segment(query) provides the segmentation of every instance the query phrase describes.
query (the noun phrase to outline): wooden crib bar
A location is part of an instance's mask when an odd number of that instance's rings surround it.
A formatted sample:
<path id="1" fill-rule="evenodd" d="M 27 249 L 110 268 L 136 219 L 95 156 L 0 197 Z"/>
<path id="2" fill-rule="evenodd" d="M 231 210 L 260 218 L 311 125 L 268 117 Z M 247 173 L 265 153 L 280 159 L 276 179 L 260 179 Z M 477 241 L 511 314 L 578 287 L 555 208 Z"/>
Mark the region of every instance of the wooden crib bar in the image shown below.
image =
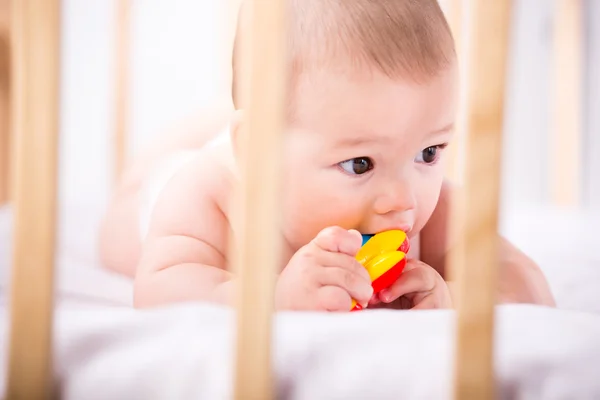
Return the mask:
<path id="1" fill-rule="evenodd" d="M 239 243 L 232 239 L 232 253 L 239 282 L 237 333 L 237 350 L 234 394 L 237 399 L 270 399 L 275 397 L 271 363 L 271 324 L 275 279 L 280 267 L 280 254 L 281 246 L 279 237 L 280 207 L 278 200 L 280 181 L 281 132 L 283 127 L 285 89 L 284 38 L 284 0 L 255 0 L 244 6 L 251 7 L 250 29 L 243 34 L 242 57 L 242 108 L 248 111 L 247 120 L 243 122 L 241 153 L 241 180 L 237 218 L 235 222 L 236 232 L 240 232 Z"/>
<path id="2" fill-rule="evenodd" d="M 469 210 L 460 214 L 465 224 L 460 247 L 464 252 L 464 262 L 452 266 L 458 285 L 457 311 L 458 315 L 455 373 L 455 397 L 459 399 L 490 399 L 495 397 L 495 383 L 493 355 L 494 307 L 496 300 L 498 252 L 498 208 L 500 189 L 500 174 L 506 66 L 511 11 L 510 0 L 471 1 L 469 59 L 469 86 L 468 90 L 466 128 L 467 141 L 465 187 L 464 196 L 459 196 L 459 210 Z"/>
<path id="3" fill-rule="evenodd" d="M 19 0 L 12 3 L 13 82 L 14 128 L 15 151 L 14 156 L 14 235 L 11 307 L 11 325 L 7 399 L 39 399 L 51 397 L 51 344 L 53 297 L 53 272 L 55 237 L 55 222 L 57 187 L 57 151 L 59 116 L 59 40 L 60 0 Z"/>
<path id="4" fill-rule="evenodd" d="M 9 128 L 9 116 L 10 112 L 9 103 L 10 83 L 9 85 L 10 65 L 9 26 L 9 0 L 0 0 L 0 206 L 9 200 L 9 157 L 10 153 Z"/>

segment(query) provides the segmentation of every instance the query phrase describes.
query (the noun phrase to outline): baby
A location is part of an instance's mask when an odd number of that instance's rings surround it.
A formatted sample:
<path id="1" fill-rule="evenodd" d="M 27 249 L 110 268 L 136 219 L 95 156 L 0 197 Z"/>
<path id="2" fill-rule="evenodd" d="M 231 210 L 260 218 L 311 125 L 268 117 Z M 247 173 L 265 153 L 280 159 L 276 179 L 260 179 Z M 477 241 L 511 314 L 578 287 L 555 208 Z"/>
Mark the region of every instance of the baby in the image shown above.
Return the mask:
<path id="1" fill-rule="evenodd" d="M 444 178 L 445 149 L 452 140 L 458 93 L 458 71 L 452 36 L 437 0 L 288 0 L 288 92 L 282 161 L 283 185 L 280 198 L 283 209 L 281 232 L 284 249 L 274 302 L 279 310 L 349 311 L 354 298 L 363 306 L 424 309 L 452 307 L 452 300 L 446 276 L 446 255 L 453 244 L 447 225 L 452 187 Z M 192 128 L 172 137 L 133 164 L 110 208 L 102 230 L 102 256 L 107 267 L 135 276 L 135 305 L 142 308 L 183 301 L 204 301 L 233 304 L 236 278 L 229 270 L 227 244 L 231 232 L 232 190 L 237 179 L 238 131 L 244 117 L 236 91 L 239 72 L 234 53 L 234 103 L 238 109 L 229 117 L 225 111 L 207 117 L 203 127 Z M 367 272 L 354 258 L 361 244 L 360 233 L 371 234 L 395 228 L 407 232 L 411 242 L 407 266 L 399 279 L 388 289 L 374 296 Z M 531 260 L 499 236 L 501 269 L 498 291 L 498 301 L 555 305 L 543 274 Z"/>

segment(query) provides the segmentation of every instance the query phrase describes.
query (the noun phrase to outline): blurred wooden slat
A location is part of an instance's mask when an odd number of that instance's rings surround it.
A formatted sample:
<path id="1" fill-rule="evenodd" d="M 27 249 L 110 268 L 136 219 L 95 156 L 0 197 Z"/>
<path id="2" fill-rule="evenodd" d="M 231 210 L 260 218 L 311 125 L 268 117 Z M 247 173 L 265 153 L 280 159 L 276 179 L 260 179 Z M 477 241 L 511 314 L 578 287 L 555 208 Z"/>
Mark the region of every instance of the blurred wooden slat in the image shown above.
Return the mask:
<path id="1" fill-rule="evenodd" d="M 9 197 L 9 159 L 10 153 L 9 126 L 10 106 L 9 102 L 10 96 L 10 85 L 9 81 L 10 67 L 9 25 L 9 0 L 0 0 L 0 205 L 8 201 Z"/>
<path id="2" fill-rule="evenodd" d="M 274 383 L 271 361 L 271 324 L 275 278 L 279 270 L 281 240 L 278 227 L 280 220 L 278 198 L 280 179 L 281 134 L 284 120 L 284 92 L 285 80 L 284 47 L 284 0 L 247 2 L 251 8 L 251 30 L 244 37 L 242 57 L 243 85 L 241 92 L 243 108 L 248 110 L 247 119 L 243 124 L 241 151 L 241 181 L 236 221 L 233 225 L 236 233 L 231 250 L 239 283 L 238 301 L 237 340 L 234 396 L 238 399 L 274 399 Z"/>
<path id="3" fill-rule="evenodd" d="M 10 141 L 9 129 L 10 113 L 10 86 L 9 82 L 10 66 L 10 50 L 7 36 L 0 36 L 0 205 L 8 201 L 9 197 L 9 173 Z"/>
<path id="4" fill-rule="evenodd" d="M 0 36 L 6 35 L 10 28 L 10 5 L 11 1 L 17 1 L 15 0 L 0 0 Z"/>
<path id="5" fill-rule="evenodd" d="M 129 75 L 130 62 L 131 24 L 131 0 L 116 0 L 116 22 L 115 45 L 115 96 L 113 148 L 113 164 L 114 168 L 113 173 L 115 182 L 119 180 L 124 170 L 127 157 L 129 101 L 130 90 L 129 86 L 130 82 Z"/>
<path id="6" fill-rule="evenodd" d="M 55 236 L 57 181 L 57 152 L 59 113 L 59 82 L 60 0 L 20 0 L 13 3 L 11 16 L 13 55 L 12 94 L 14 138 L 15 142 L 13 191 L 14 209 L 14 240 L 11 297 L 11 323 L 7 399 L 39 399 L 51 397 L 51 349 Z"/>
<path id="7" fill-rule="evenodd" d="M 551 198 L 554 203 L 561 206 L 578 206 L 581 199 L 582 177 L 582 110 L 583 94 L 582 90 L 583 60 L 583 29 L 582 0 L 557 0 L 555 18 L 555 48 L 554 57 L 555 75 L 553 81 L 555 86 L 554 99 L 554 133 L 551 147 Z"/>
<path id="8" fill-rule="evenodd" d="M 495 397 L 495 384 L 493 351 L 494 311 L 497 289 L 498 239 L 497 233 L 504 101 L 507 63 L 507 52 L 510 24 L 511 0 L 495 0 L 483 2 L 473 2 L 469 20 L 471 27 L 469 61 L 470 79 L 467 103 L 467 152 L 464 197 L 460 197 L 464 207 L 465 228 L 460 238 L 461 246 L 464 250 L 464 263 L 451 266 L 457 281 L 458 296 L 457 309 L 457 340 L 455 372 L 455 397 L 459 399 L 490 399 Z"/>

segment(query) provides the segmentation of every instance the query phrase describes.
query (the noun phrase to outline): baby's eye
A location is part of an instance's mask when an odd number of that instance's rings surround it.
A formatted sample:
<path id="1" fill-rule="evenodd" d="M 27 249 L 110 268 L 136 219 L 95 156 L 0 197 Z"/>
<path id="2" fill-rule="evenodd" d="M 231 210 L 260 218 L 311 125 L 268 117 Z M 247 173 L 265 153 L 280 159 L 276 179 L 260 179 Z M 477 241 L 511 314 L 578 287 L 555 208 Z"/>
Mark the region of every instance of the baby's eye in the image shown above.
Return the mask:
<path id="1" fill-rule="evenodd" d="M 357 175 L 361 175 L 369 171 L 373 168 L 373 163 L 371 159 L 367 157 L 358 157 L 360 158 L 355 158 L 339 163 L 340 167 L 345 171 L 350 174 Z"/>
<path id="2" fill-rule="evenodd" d="M 419 153 L 415 159 L 415 161 L 419 163 L 432 164 L 438 160 L 440 151 L 444 146 L 437 145 L 439 146 L 432 146 L 425 149 Z"/>

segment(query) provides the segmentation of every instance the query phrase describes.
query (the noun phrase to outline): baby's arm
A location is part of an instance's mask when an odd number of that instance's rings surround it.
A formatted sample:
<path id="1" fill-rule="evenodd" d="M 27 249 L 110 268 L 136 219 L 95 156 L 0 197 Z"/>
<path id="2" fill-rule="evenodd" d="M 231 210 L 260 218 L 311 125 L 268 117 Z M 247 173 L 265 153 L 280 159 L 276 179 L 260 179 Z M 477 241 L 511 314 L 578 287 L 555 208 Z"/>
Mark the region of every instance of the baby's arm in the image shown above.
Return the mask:
<path id="1" fill-rule="evenodd" d="M 232 305 L 235 291 L 233 275 L 227 271 L 226 250 L 231 229 L 224 205 L 229 197 L 233 177 L 227 168 L 220 164 L 221 157 L 213 152 L 193 162 L 172 179 L 157 204 L 153 215 L 149 234 L 143 245 L 142 256 L 135 279 L 134 301 L 136 307 L 151 307 L 171 303 L 190 301 L 204 301 Z M 278 310 L 313 310 L 350 311 L 352 298 L 366 306 L 373 293 L 368 273 L 354 258 L 362 242 L 360 234 L 337 227 L 329 227 L 320 232 L 314 239 L 295 253 L 277 280 L 275 300 Z"/>
<path id="2" fill-rule="evenodd" d="M 144 243 L 135 281 L 134 299 L 136 307 L 151 307 L 161 304 L 188 301 L 206 301 L 228 304 L 232 303 L 232 274 L 226 270 L 226 244 L 229 232 L 229 223 L 223 208 L 223 200 L 231 182 L 231 178 L 224 167 L 216 168 L 217 160 L 213 160 L 210 154 L 191 162 L 171 180 L 163 192 L 156 205 L 148 235 Z"/>
<path id="3" fill-rule="evenodd" d="M 528 303 L 555 306 L 555 302 L 546 279 L 538 265 L 504 238 L 498 236 L 499 246 L 500 267 L 498 285 L 498 298 L 500 303 Z M 451 200 L 455 189 L 448 182 L 444 182 L 436 209 L 426 227 L 422 230 L 421 239 L 421 260 L 436 269 L 441 275 L 447 279 L 447 273 L 446 269 L 448 252 L 454 244 L 452 239 L 457 237 L 462 227 L 452 223 L 452 232 L 448 231 L 451 212 Z M 462 218 L 457 218 L 456 221 L 462 221 Z"/>

